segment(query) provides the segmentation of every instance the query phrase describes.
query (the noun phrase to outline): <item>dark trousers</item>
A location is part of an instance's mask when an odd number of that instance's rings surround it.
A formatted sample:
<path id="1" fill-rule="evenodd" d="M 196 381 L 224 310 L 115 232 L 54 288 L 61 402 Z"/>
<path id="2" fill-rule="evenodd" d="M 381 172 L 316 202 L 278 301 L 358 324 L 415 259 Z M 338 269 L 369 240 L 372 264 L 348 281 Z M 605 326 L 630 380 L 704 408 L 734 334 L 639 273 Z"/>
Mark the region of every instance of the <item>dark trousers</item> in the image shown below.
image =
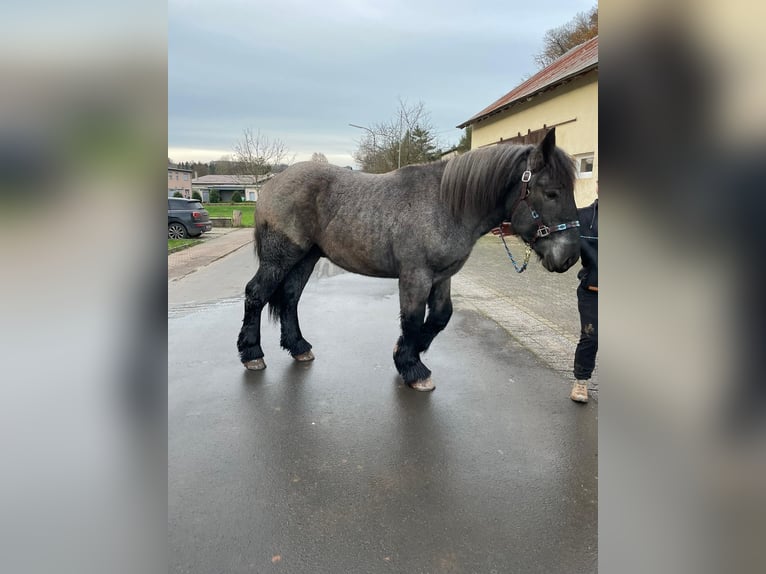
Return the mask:
<path id="1" fill-rule="evenodd" d="M 579 286 L 577 290 L 578 304 L 581 326 L 580 340 L 576 348 L 574 359 L 574 375 L 577 380 L 589 380 L 595 367 L 598 344 L 598 293 Z"/>

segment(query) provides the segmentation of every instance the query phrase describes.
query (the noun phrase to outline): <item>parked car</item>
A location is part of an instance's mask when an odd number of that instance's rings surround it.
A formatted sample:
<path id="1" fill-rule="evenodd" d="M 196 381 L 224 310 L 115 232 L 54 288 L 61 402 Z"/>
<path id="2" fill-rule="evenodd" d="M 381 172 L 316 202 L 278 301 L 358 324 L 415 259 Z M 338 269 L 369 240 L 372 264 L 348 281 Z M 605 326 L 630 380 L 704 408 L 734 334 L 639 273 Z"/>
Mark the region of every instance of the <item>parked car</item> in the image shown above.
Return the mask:
<path id="1" fill-rule="evenodd" d="M 203 207 L 200 201 L 180 198 L 168 198 L 168 239 L 180 239 L 188 237 L 196 237 L 207 231 L 211 230 L 212 226 L 208 212 Z"/>

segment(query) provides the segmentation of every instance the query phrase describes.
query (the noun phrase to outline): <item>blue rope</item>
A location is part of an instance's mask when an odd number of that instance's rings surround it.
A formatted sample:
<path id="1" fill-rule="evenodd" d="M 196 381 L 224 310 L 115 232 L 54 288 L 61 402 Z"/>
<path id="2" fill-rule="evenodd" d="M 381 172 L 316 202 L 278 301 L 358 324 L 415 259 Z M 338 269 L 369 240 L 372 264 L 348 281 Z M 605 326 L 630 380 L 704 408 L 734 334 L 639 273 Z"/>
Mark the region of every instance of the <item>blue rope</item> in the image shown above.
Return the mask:
<path id="1" fill-rule="evenodd" d="M 506 251 L 517 273 L 521 273 L 526 270 L 530 257 L 531 253 L 531 249 L 527 245 L 527 250 L 525 255 L 525 259 L 521 267 L 519 267 L 505 241 L 504 236 L 501 228 L 500 236 Z"/>

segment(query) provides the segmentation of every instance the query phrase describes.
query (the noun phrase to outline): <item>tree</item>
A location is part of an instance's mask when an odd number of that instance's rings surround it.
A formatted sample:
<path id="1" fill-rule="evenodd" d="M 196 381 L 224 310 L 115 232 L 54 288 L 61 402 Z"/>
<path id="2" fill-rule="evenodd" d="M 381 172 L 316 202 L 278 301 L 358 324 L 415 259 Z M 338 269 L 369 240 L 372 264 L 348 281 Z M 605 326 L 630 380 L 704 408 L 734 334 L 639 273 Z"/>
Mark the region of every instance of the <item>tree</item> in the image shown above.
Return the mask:
<path id="1" fill-rule="evenodd" d="M 324 153 L 318 152 L 316 152 L 312 154 L 311 162 L 312 161 L 322 163 L 329 163 L 328 159 L 327 158 Z"/>
<path id="2" fill-rule="evenodd" d="M 542 51 L 534 56 L 535 62 L 541 69 L 549 65 L 572 48 L 598 35 L 598 6 L 596 5 L 590 11 L 578 13 L 572 20 L 562 26 L 546 31 L 543 40 L 544 46 Z"/>
<path id="3" fill-rule="evenodd" d="M 235 150 L 234 159 L 238 175 L 248 175 L 256 177 L 270 173 L 275 165 L 279 164 L 286 160 L 289 152 L 285 144 L 281 140 L 263 135 L 259 129 L 256 133 L 250 128 L 245 128 L 243 132 L 243 138 L 235 144 Z M 292 162 L 293 157 L 287 161 Z"/>
<path id="4" fill-rule="evenodd" d="M 455 149 L 459 153 L 463 153 L 471 150 L 472 132 L 472 126 L 470 125 L 465 128 L 462 136 Z"/>
<path id="5" fill-rule="evenodd" d="M 196 175 L 196 177 L 202 177 L 211 173 L 209 165 L 207 163 L 197 162 L 196 161 L 191 163 L 189 167 Z"/>
<path id="6" fill-rule="evenodd" d="M 173 194 L 173 197 L 176 198 L 183 198 L 183 194 L 181 192 L 177 191 L 176 190 Z"/>
<path id="7" fill-rule="evenodd" d="M 408 165 L 432 161 L 438 158 L 440 153 L 436 141 L 436 135 L 430 121 L 430 117 L 422 101 L 410 106 L 400 99 L 396 115 L 388 121 L 377 123 L 371 127 L 353 126 L 363 129 L 368 133 L 360 140 L 357 149 L 352 155 L 363 170 L 369 173 L 384 173 Z"/>
<path id="8" fill-rule="evenodd" d="M 413 130 L 408 130 L 404 135 L 402 143 L 402 157 L 403 165 L 407 165 L 432 161 L 438 157 L 439 153 L 436 146 L 434 133 L 420 126 L 416 126 Z"/>
<path id="9" fill-rule="evenodd" d="M 211 189 L 209 193 L 209 203 L 220 203 L 220 192 L 216 189 Z"/>
<path id="10" fill-rule="evenodd" d="M 192 192 L 192 199 L 194 199 L 201 202 L 202 201 L 202 197 L 199 192 L 195 190 L 195 191 Z"/>

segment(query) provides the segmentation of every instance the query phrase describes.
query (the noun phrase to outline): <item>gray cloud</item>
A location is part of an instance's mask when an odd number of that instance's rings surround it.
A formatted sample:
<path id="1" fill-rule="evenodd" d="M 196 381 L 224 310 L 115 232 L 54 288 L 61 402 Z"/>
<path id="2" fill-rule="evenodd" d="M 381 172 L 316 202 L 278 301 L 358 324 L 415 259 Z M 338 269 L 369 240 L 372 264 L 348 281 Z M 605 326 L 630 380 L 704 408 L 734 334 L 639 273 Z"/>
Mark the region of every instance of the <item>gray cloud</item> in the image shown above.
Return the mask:
<path id="1" fill-rule="evenodd" d="M 393 117 L 400 97 L 412 103 L 423 101 L 444 144 L 455 144 L 462 133 L 453 127 L 517 85 L 524 75 L 534 71 L 532 56 L 541 46 L 544 32 L 569 20 L 576 12 L 590 8 L 591 1 L 570 2 L 555 0 L 536 3 L 480 2 L 382 2 L 335 0 L 318 3 L 279 0 L 250 3 L 233 0 L 213 3 L 170 1 L 169 6 L 169 147 L 230 150 L 246 126 L 282 139 L 300 159 L 316 151 L 349 158 L 361 134 L 347 123 L 367 125 Z"/>

